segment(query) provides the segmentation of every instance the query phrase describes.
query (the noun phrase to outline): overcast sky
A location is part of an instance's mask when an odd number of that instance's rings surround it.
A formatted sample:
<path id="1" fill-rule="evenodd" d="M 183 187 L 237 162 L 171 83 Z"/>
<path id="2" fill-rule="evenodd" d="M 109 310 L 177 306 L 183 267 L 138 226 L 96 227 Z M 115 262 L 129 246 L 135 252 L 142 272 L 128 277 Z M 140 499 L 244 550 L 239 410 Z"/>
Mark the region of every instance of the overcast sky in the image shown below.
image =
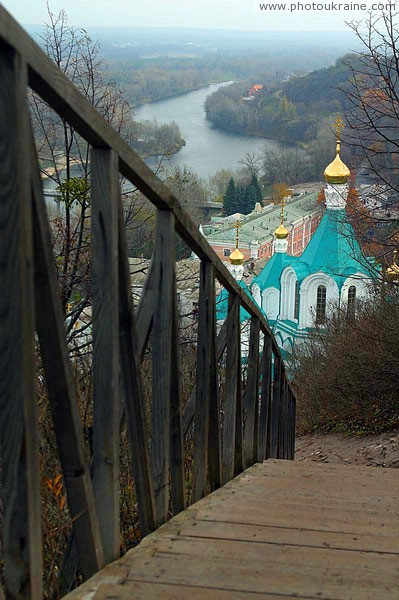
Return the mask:
<path id="1" fill-rule="evenodd" d="M 50 0 L 51 8 L 54 13 L 65 7 L 71 24 L 82 26 L 153 26 L 176 27 L 195 27 L 252 30 L 346 30 L 345 21 L 363 17 L 367 14 L 345 11 L 296 10 L 292 12 L 279 10 L 271 11 L 261 11 L 256 0 Z M 16 19 L 23 24 L 40 24 L 46 20 L 46 2 L 42 0 L 0 0 Z M 296 0 L 265 0 L 271 2 L 287 2 L 287 6 Z M 333 0 L 321 0 L 327 4 Z M 305 4 L 307 0 L 300 0 L 300 3 Z"/>

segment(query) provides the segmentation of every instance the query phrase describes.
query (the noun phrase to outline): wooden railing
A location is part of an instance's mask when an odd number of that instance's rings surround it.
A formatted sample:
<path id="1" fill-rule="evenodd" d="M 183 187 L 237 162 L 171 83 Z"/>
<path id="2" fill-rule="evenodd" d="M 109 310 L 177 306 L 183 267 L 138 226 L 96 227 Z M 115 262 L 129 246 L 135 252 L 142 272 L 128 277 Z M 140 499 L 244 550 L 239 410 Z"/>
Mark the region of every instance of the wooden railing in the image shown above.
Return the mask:
<path id="1" fill-rule="evenodd" d="M 159 179 L 103 119 L 1 6 L 0 11 L 0 341 L 1 459 L 3 582 L 8 597 L 42 598 L 41 514 L 37 417 L 35 344 L 38 339 L 55 433 L 81 571 L 85 579 L 119 556 L 119 440 L 121 419 L 127 419 L 132 465 L 142 536 L 147 534 L 186 506 L 183 439 L 194 423 L 192 500 L 196 501 L 256 462 L 271 457 L 294 459 L 295 400 L 278 347 L 260 309 L 241 289 L 171 193 Z M 36 151 L 29 116 L 27 97 L 29 86 L 91 145 L 91 188 L 93 315 L 94 447 L 92 473 L 88 466 L 64 322 Z M 180 396 L 175 255 L 176 231 L 200 259 L 200 275 L 196 386 L 183 410 Z M 127 249 L 119 184 L 120 173 L 138 188 L 157 208 L 155 249 L 150 271 L 137 311 L 133 309 Z M 151 444 L 148 439 L 141 363 L 150 334 L 152 355 Z M 250 334 L 246 386 L 243 396 L 240 331 L 240 306 L 250 314 Z M 228 316 L 217 336 L 215 300 L 215 277 L 229 292 Z M 226 378 L 222 409 L 218 394 L 219 365 L 224 355 Z"/>

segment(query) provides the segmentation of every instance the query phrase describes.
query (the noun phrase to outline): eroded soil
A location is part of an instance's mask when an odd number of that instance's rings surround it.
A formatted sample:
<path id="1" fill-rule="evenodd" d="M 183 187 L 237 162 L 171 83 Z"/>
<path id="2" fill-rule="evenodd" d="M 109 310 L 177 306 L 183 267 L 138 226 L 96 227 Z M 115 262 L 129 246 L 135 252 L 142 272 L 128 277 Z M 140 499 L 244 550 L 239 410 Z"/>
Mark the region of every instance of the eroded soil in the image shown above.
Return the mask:
<path id="1" fill-rule="evenodd" d="M 399 431 L 389 433 L 359 437 L 351 437 L 340 434 L 314 434 L 298 437 L 296 444 L 296 460 L 303 460 L 329 463 L 350 464 L 355 464 L 373 466 L 399 468 Z"/>

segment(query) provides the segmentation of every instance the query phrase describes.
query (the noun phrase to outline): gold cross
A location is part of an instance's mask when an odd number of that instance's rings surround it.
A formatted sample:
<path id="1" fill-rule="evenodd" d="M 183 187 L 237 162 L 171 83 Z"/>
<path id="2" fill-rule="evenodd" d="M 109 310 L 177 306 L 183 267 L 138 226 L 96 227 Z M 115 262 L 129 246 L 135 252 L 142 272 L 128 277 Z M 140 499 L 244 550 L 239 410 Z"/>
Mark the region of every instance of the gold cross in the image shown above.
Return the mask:
<path id="1" fill-rule="evenodd" d="M 342 131 L 345 126 L 345 124 L 340 114 L 337 115 L 337 116 L 334 124 L 336 133 L 337 139 L 340 140 Z"/>
<path id="2" fill-rule="evenodd" d="M 239 230 L 242 225 L 240 221 L 238 220 L 237 220 L 234 226 L 235 230 L 236 228 L 236 249 L 238 249 L 239 239 Z"/>

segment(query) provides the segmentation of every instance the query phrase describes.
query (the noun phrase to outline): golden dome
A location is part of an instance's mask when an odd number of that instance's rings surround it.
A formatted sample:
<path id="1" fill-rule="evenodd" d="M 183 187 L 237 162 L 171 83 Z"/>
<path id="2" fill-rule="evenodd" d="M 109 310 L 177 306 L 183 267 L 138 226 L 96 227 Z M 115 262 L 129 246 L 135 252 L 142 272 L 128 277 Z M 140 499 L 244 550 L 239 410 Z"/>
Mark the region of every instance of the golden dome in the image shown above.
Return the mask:
<path id="1" fill-rule="evenodd" d="M 344 184 L 348 182 L 350 175 L 350 171 L 348 167 L 343 162 L 340 157 L 340 142 L 338 139 L 336 149 L 336 156 L 334 160 L 327 166 L 324 172 L 324 177 L 327 183 L 334 184 Z"/>
<path id="2" fill-rule="evenodd" d="M 394 253 L 394 258 L 393 262 L 391 266 L 387 268 L 386 273 L 387 278 L 392 281 L 396 281 L 399 280 L 399 266 L 396 261 L 397 257 L 397 250 L 395 250 Z"/>
<path id="3" fill-rule="evenodd" d="M 231 264 L 236 265 L 242 265 L 244 262 L 244 256 L 237 247 L 230 255 L 229 258 Z"/>
<path id="4" fill-rule="evenodd" d="M 281 225 L 275 230 L 274 234 L 277 240 L 278 239 L 285 239 L 288 237 L 289 233 L 289 232 L 283 224 L 279 224 Z"/>

